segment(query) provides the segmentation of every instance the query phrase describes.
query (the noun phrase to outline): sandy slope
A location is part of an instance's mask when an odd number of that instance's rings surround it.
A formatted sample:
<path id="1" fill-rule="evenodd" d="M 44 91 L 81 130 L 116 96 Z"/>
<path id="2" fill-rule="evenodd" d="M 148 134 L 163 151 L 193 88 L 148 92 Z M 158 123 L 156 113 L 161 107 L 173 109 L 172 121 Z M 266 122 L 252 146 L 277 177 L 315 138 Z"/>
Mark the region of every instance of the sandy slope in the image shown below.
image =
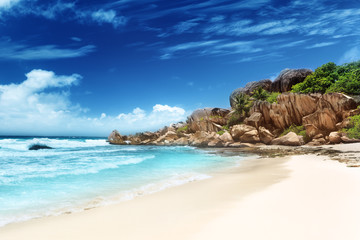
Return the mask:
<path id="1" fill-rule="evenodd" d="M 80 213 L 39 219 L 0 228 L 0 240 L 37 239 L 53 239 L 154 239 L 269 239 L 317 239 L 360 239 L 360 168 L 348 168 L 343 164 L 329 160 L 324 161 L 325 157 L 306 155 L 280 159 L 263 159 L 248 161 L 240 168 L 224 173 L 218 173 L 211 179 L 184 185 L 115 205 L 94 209 Z"/>

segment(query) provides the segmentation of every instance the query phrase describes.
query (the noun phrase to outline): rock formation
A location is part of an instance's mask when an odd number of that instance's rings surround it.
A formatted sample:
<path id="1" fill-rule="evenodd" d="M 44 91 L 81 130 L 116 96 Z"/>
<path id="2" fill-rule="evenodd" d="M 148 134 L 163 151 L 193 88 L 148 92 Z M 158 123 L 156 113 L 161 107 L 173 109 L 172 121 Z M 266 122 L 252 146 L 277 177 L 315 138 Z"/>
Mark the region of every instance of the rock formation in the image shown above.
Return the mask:
<path id="1" fill-rule="evenodd" d="M 253 126 L 262 125 L 266 128 L 273 131 L 277 129 L 281 131 L 293 125 L 304 125 L 306 129 L 308 136 L 312 137 L 320 133 L 327 135 L 331 132 L 337 129 L 336 124 L 341 123 L 344 119 L 347 116 L 356 108 L 357 104 L 353 99 L 341 93 L 317 94 L 307 94 L 285 93 L 278 96 L 277 103 L 270 104 L 270 103 L 263 101 L 259 101 L 255 102 L 250 112 L 250 117 L 244 121 Z"/>
<path id="2" fill-rule="evenodd" d="M 307 143 L 314 146 L 330 143 L 353 142 L 358 140 L 348 138 L 346 134 L 338 131 L 349 124 L 348 117 L 360 114 L 360 109 L 356 107 L 360 104 L 351 97 L 340 93 L 318 94 L 300 94 L 288 92 L 293 85 L 303 81 L 312 71 L 308 69 L 286 69 L 281 72 L 274 82 L 267 80 L 262 80 L 258 82 L 250 82 L 243 88 L 234 90 L 230 96 L 230 102 L 232 106 L 234 97 L 241 93 L 250 94 L 256 89 L 260 87 L 268 91 L 285 92 L 278 96 L 276 103 L 254 100 L 249 113 L 241 124 L 228 126 L 229 119 L 232 114 L 231 110 L 219 108 L 207 108 L 195 110 L 188 118 L 186 122 L 181 122 L 167 126 L 155 132 L 145 132 L 127 136 L 121 136 L 119 132 L 115 130 L 109 135 L 108 141 L 112 144 L 175 145 L 187 145 L 199 147 L 248 147 L 254 144 L 269 144 L 298 146 Z M 287 130 L 287 134 L 283 135 L 284 130 L 290 127 L 294 132 Z M 301 135 L 296 135 L 296 131 Z"/>
<path id="3" fill-rule="evenodd" d="M 236 95 L 238 95 L 242 93 L 249 95 L 251 95 L 253 91 L 259 88 L 263 88 L 264 90 L 269 91 L 271 90 L 272 81 L 269 79 L 265 79 L 263 80 L 257 81 L 253 81 L 246 84 L 245 87 L 236 89 L 232 92 L 229 98 L 231 107 L 233 107 L 234 103 L 234 99 Z"/>
<path id="4" fill-rule="evenodd" d="M 230 110 L 226 109 L 218 108 L 205 108 L 203 109 L 199 109 L 194 111 L 188 118 L 187 122 L 189 130 L 189 132 L 194 133 L 197 131 L 203 131 L 216 132 L 220 130 L 221 130 L 221 126 L 226 125 L 227 121 L 228 114 L 230 113 Z"/>
<path id="5" fill-rule="evenodd" d="M 304 81 L 306 77 L 312 73 L 313 71 L 309 69 L 286 69 L 282 70 L 279 76 L 272 82 L 271 86 L 270 91 L 275 92 L 287 92 L 291 90 L 292 86 L 296 84 Z"/>
<path id="6" fill-rule="evenodd" d="M 117 130 L 113 130 L 109 136 L 108 137 L 108 142 L 112 144 L 115 144 L 122 145 L 127 143 L 125 142 L 123 137 L 121 135 Z"/>

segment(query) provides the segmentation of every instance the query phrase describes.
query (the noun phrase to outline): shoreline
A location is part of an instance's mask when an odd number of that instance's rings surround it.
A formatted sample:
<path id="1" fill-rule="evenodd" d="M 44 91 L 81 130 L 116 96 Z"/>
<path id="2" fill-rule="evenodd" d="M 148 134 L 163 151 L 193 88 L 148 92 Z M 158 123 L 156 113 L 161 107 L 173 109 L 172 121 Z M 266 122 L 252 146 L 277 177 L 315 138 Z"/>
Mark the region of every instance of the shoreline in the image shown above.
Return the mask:
<path id="1" fill-rule="evenodd" d="M 0 236 L 1 240 L 14 239 L 97 239 L 101 238 L 110 239 L 170 239 L 219 239 L 223 234 L 227 234 L 226 239 L 241 237 L 248 239 L 265 239 L 263 238 L 252 238 L 244 233 L 246 229 L 267 227 L 265 221 L 261 224 L 257 222 L 247 223 L 246 219 L 252 219 L 250 208 L 263 210 L 256 213 L 262 218 L 270 220 L 269 208 L 261 207 L 275 195 L 293 191 L 294 185 L 299 185 L 299 180 L 306 180 L 302 189 L 307 195 L 307 191 L 314 195 L 314 182 L 322 176 L 328 176 L 331 171 L 341 175 L 335 177 L 338 183 L 333 190 L 326 186 L 327 182 L 318 183 L 330 192 L 334 192 L 337 196 L 336 190 L 341 190 L 343 186 L 350 186 L 355 189 L 360 189 L 359 168 L 347 168 L 345 164 L 333 161 L 322 161 L 330 158 L 325 156 L 307 155 L 298 155 L 289 157 L 277 158 L 262 158 L 250 160 L 245 160 L 241 166 L 222 173 L 215 174 L 214 178 L 189 183 L 171 188 L 155 193 L 112 205 L 91 209 L 87 211 L 65 215 L 36 219 L 20 223 L 14 223 L 0 228 Z M 312 200 L 327 205 L 329 211 L 334 211 L 332 203 L 340 203 L 339 199 L 325 199 L 322 195 Z M 343 219 L 353 218 L 356 213 L 360 216 L 359 207 L 352 206 L 354 214 L 349 213 L 345 214 Z M 360 201 L 360 190 L 355 193 L 346 190 L 344 194 L 354 194 L 350 200 L 356 199 Z M 303 203 L 298 199 L 292 199 L 292 205 L 301 209 Z M 238 222 L 249 225 L 248 227 L 238 231 L 241 226 Z M 282 199 L 278 199 L 283 206 L 289 206 L 287 202 Z M 358 177 L 359 182 L 354 182 L 352 177 Z M 351 228 L 343 232 L 353 233 Z M 353 146 L 360 148 L 359 143 Z M 328 222 L 325 215 L 323 221 Z M 244 204 L 250 206 L 244 209 Z M 276 203 L 272 208 L 277 209 Z M 271 227 L 277 228 L 270 222 Z M 359 217 L 354 220 L 360 222 Z M 313 172 L 315 167 L 318 172 Z M 274 216 L 275 220 L 280 216 Z M 233 228 L 227 228 L 233 224 Z M 295 228 L 294 224 L 290 227 Z"/>

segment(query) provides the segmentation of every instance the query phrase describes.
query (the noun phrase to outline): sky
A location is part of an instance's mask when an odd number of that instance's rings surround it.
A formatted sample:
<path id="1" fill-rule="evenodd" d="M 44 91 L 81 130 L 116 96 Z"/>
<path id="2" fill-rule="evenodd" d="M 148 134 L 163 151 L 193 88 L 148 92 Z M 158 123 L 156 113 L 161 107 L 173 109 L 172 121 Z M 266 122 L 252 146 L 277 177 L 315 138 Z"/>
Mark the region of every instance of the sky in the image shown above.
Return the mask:
<path id="1" fill-rule="evenodd" d="M 229 108 L 229 95 L 235 89 L 244 86 L 247 82 L 275 78 L 285 68 L 314 68 L 331 61 L 339 64 L 359 60 L 360 53 L 360 1 L 312 1 L 244 0 L 240 1 L 218 0 L 199 1 L 191 0 L 174 1 L 156 0 L 76 0 L 0 0 L 0 135 L 71 136 L 107 136 L 114 128 L 125 134 L 149 130 L 155 130 L 172 123 L 184 120 L 195 109 L 207 107 Z"/>

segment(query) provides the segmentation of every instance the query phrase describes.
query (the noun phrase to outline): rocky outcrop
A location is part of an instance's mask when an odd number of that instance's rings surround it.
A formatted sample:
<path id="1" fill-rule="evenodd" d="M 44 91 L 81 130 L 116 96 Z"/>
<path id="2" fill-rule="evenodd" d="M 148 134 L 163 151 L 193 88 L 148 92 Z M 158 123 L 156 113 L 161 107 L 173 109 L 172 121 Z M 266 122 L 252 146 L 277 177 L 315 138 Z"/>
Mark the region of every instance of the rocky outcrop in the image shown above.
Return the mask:
<path id="1" fill-rule="evenodd" d="M 272 140 L 271 144 L 274 145 L 280 145 L 293 146 L 297 146 L 304 145 L 305 143 L 302 136 L 298 136 L 297 134 L 293 132 L 289 132 L 289 133 L 281 137 L 275 138 L 277 139 Z"/>
<path id="2" fill-rule="evenodd" d="M 121 135 L 117 130 L 113 130 L 109 136 L 108 137 L 108 142 L 111 144 L 115 144 L 122 145 L 126 144 L 125 140 L 124 139 Z"/>
<path id="3" fill-rule="evenodd" d="M 277 129 L 281 131 L 293 125 L 305 125 L 308 136 L 312 137 L 320 133 L 327 135 L 331 132 L 337 129 L 337 124 L 343 121 L 345 116 L 349 115 L 357 105 L 353 99 L 341 93 L 317 94 L 306 94 L 286 93 L 278 96 L 278 102 L 273 104 L 263 101 L 259 101 L 255 102 L 250 112 L 250 118 L 244 120 L 254 126 L 261 125 L 273 132 Z M 258 120 L 257 123 L 254 119 Z"/>
<path id="4" fill-rule="evenodd" d="M 187 121 L 188 127 L 190 133 L 194 133 L 198 131 L 212 132 L 216 132 L 220 130 L 221 130 L 222 126 L 226 125 L 228 117 L 230 110 L 226 109 L 218 108 L 203 108 L 205 109 L 200 109 L 196 110 L 189 116 Z"/>
<path id="5" fill-rule="evenodd" d="M 309 69 L 286 69 L 282 70 L 278 77 L 272 83 L 270 89 L 270 91 L 275 92 L 287 92 L 291 90 L 293 85 L 297 84 L 304 81 L 306 77 L 312 73 L 313 71 Z"/>
<path id="6" fill-rule="evenodd" d="M 49 149 L 53 149 L 53 148 L 43 144 L 33 144 L 27 149 L 30 150 L 34 150 Z"/>
<path id="7" fill-rule="evenodd" d="M 270 79 L 265 79 L 263 80 L 250 82 L 245 85 L 245 87 L 236 89 L 232 92 L 229 98 L 231 107 L 233 107 L 234 103 L 234 97 L 242 93 L 249 95 L 251 95 L 253 91 L 259 88 L 263 88 L 264 90 L 269 91 L 271 90 L 271 86 L 272 82 Z"/>

